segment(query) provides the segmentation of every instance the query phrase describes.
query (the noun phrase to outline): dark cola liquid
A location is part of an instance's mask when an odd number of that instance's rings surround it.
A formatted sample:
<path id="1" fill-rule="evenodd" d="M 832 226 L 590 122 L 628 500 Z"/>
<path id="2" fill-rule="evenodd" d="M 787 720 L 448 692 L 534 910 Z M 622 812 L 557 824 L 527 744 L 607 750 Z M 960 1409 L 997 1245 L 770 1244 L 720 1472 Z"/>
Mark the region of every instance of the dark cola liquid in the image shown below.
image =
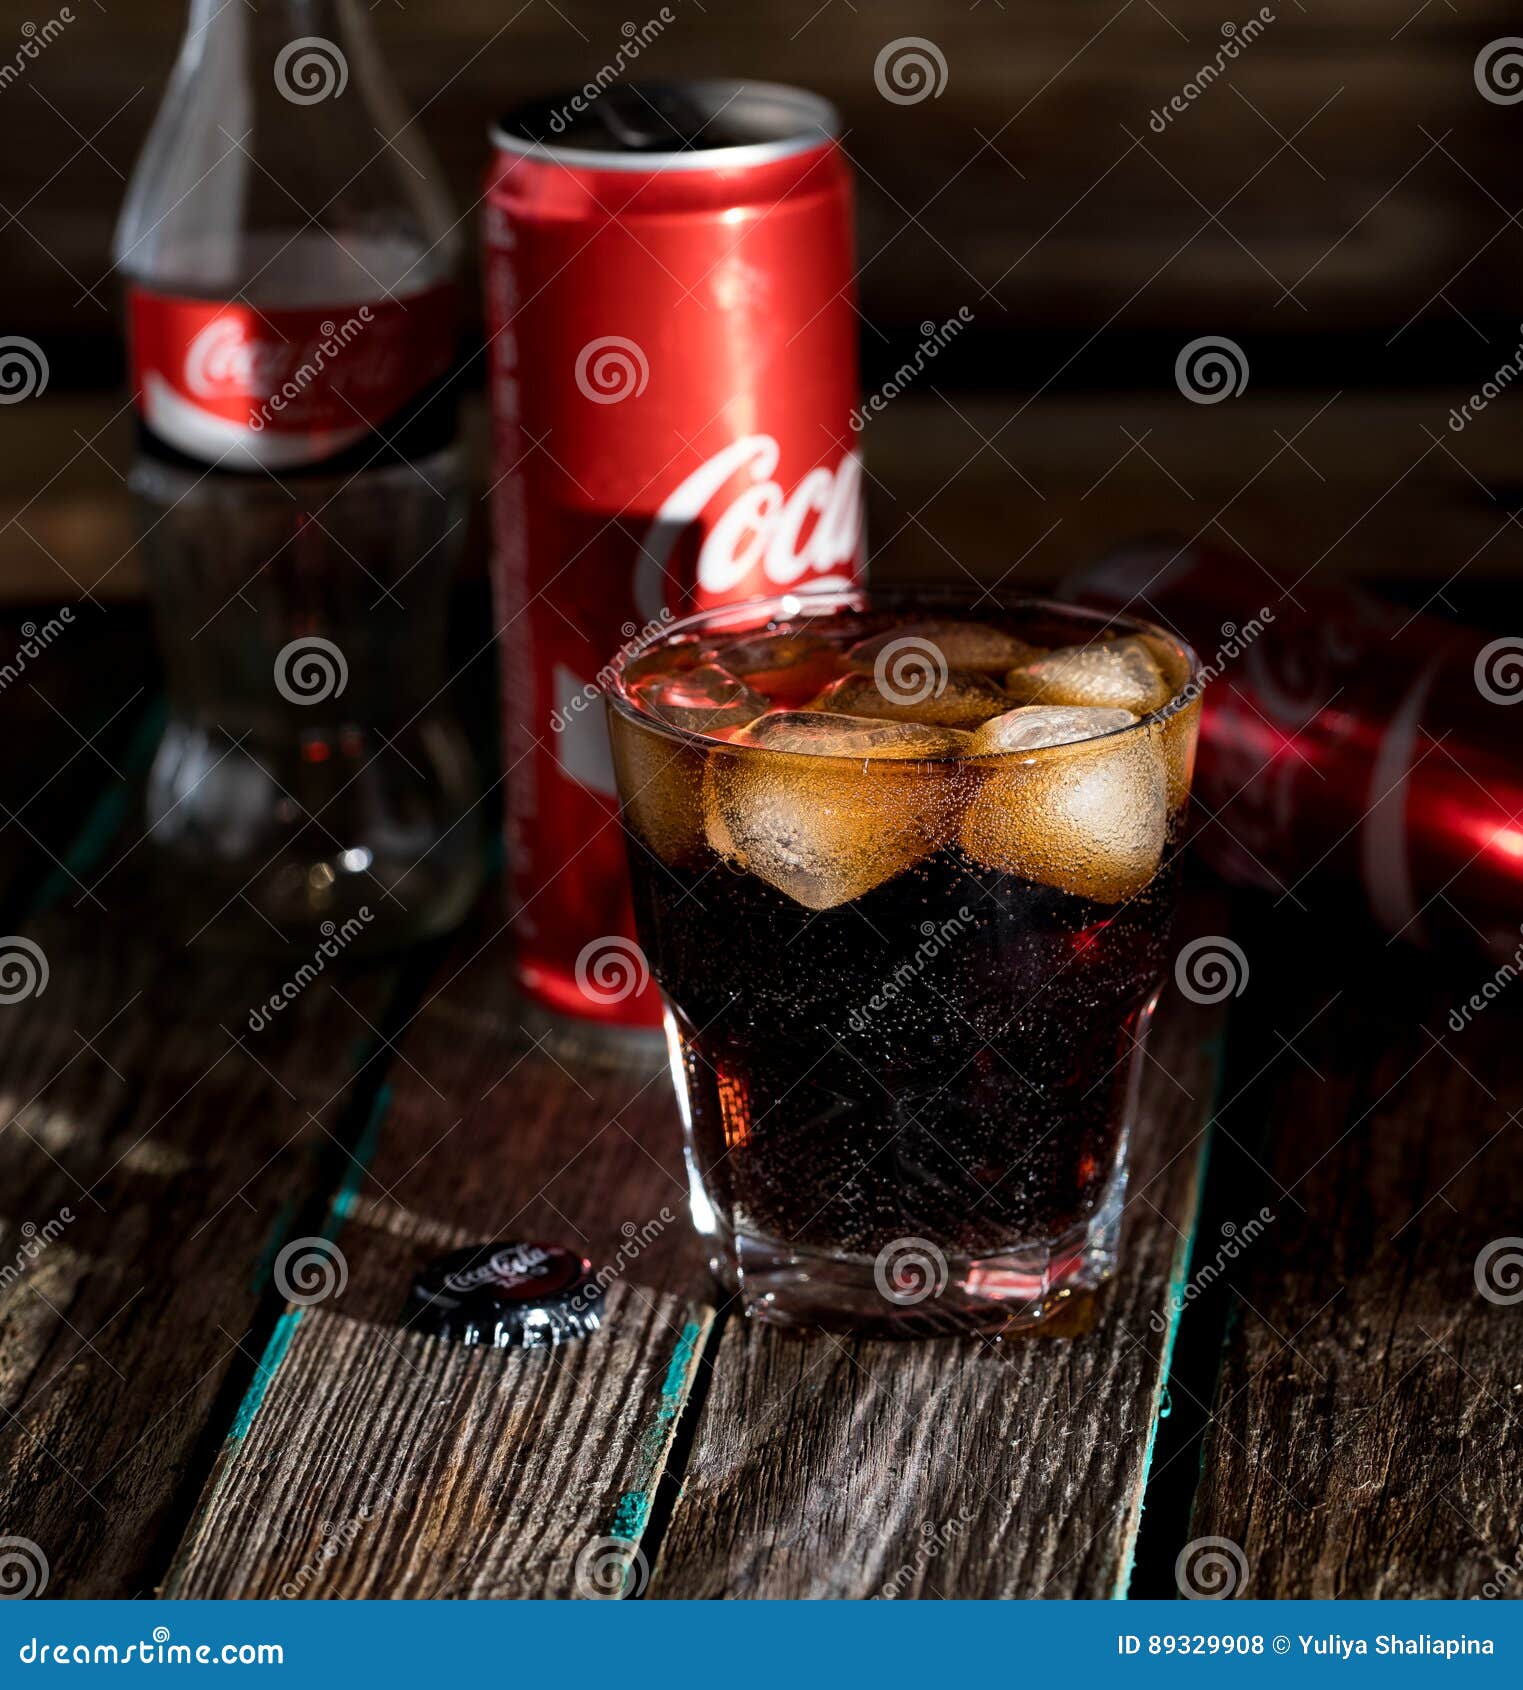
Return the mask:
<path id="1" fill-rule="evenodd" d="M 1174 846 L 1146 890 L 1122 904 L 1100 904 L 974 864 L 953 845 L 845 905 L 812 912 L 755 877 L 715 863 L 697 872 L 675 872 L 638 847 L 632 853 L 639 933 L 679 1029 L 692 1121 L 692 1152 L 710 1204 L 738 1231 L 793 1246 L 870 1256 L 894 1240 L 922 1236 L 949 1253 L 986 1257 L 1029 1242 L 1056 1241 L 1084 1225 L 1104 1199 L 1120 1158 L 1131 1059 L 1147 1006 L 1165 972 L 1165 941 L 1175 886 Z"/>

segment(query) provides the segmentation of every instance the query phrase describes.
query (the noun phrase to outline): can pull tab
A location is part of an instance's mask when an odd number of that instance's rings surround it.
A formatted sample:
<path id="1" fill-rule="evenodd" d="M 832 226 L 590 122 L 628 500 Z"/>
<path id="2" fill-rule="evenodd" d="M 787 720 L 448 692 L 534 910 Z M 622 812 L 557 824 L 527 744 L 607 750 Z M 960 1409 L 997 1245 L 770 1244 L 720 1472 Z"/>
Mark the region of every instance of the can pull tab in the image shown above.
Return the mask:
<path id="1" fill-rule="evenodd" d="M 631 152 L 656 151 L 666 152 L 715 144 L 703 133 L 716 114 L 681 87 L 648 87 L 638 90 L 616 84 L 606 90 L 594 108 L 617 147 Z"/>

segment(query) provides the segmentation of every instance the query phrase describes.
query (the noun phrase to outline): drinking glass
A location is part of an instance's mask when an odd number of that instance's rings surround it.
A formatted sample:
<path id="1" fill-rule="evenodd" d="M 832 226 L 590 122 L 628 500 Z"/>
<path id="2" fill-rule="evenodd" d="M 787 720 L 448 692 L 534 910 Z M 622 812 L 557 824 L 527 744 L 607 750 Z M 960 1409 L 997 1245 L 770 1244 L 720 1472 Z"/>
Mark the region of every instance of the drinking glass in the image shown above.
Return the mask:
<path id="1" fill-rule="evenodd" d="M 777 1322 L 921 1332 L 1030 1325 L 1114 1271 L 1143 1043 L 1163 977 L 1199 716 L 1199 669 L 1189 648 L 1149 624 L 1040 600 L 861 590 L 754 601 L 680 621 L 651 646 L 620 656 L 609 692 L 610 722 L 642 955 L 659 986 L 685 1136 L 693 1215 L 718 1273 L 752 1315 Z"/>

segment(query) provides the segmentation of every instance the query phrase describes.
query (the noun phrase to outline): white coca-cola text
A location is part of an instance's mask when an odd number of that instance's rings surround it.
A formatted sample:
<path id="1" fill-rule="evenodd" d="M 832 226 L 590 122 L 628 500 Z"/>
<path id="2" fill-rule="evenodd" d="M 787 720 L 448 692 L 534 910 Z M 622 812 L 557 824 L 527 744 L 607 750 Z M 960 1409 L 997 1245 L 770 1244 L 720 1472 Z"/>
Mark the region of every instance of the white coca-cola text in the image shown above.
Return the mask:
<path id="1" fill-rule="evenodd" d="M 643 542 L 635 580 L 636 603 L 646 617 L 658 615 L 664 598 L 665 567 L 681 533 L 705 516 L 716 497 L 740 474 L 749 478 L 708 525 L 698 556 L 697 585 L 702 594 L 716 598 L 736 596 L 736 590 L 754 577 L 753 591 L 790 587 L 807 575 L 818 577 L 839 570 L 849 573 L 861 540 L 861 464 L 856 452 L 846 452 L 834 470 L 821 466 L 808 471 L 788 493 L 775 478 L 781 454 L 778 440 L 765 433 L 738 437 L 688 475 L 659 506 Z"/>

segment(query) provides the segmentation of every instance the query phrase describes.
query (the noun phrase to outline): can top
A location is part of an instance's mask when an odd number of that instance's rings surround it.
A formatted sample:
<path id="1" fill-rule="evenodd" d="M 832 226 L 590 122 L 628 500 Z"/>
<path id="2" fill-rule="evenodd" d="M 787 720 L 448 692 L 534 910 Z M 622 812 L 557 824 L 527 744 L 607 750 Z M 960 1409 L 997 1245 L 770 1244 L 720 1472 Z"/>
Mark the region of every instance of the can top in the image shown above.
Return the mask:
<path id="1" fill-rule="evenodd" d="M 592 86 L 530 101 L 508 113 L 491 131 L 498 149 L 583 169 L 633 171 L 725 170 L 766 164 L 821 145 L 840 133 L 839 113 L 829 101 L 808 91 L 774 83 L 706 79 L 681 82 L 615 83 L 598 93 Z"/>

